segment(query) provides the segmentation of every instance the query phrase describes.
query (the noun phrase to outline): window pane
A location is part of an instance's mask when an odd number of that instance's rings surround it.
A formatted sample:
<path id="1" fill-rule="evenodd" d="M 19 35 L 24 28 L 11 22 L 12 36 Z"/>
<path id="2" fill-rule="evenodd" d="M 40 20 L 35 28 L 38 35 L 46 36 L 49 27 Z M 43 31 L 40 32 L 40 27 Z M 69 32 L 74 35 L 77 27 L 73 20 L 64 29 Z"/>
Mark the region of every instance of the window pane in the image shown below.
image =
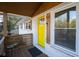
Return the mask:
<path id="1" fill-rule="evenodd" d="M 75 51 L 76 49 L 75 43 L 76 41 L 76 8 L 69 8 L 71 9 L 67 9 L 64 14 L 62 12 L 64 11 L 59 12 L 57 12 L 61 14 L 57 16 L 55 22 L 55 44 L 59 45 L 68 49 Z M 56 12 L 55 17 L 57 14 Z"/>
<path id="2" fill-rule="evenodd" d="M 73 11 L 69 11 L 69 27 L 67 35 L 68 35 L 68 38 L 67 38 L 70 43 L 69 43 L 72 47 L 71 48 L 75 50 L 75 46 L 76 36 L 76 11 L 75 10 Z"/>
<path id="3" fill-rule="evenodd" d="M 0 32 L 2 32 L 3 26 L 3 15 L 0 15 Z"/>
<path id="4" fill-rule="evenodd" d="M 66 29 L 55 29 L 55 43 L 62 46 L 70 49 L 75 50 L 75 39 L 76 35 L 75 34 L 75 30 L 74 29 L 70 30 Z"/>
<path id="5" fill-rule="evenodd" d="M 69 28 L 76 28 L 76 11 L 70 11 L 69 14 L 70 17 Z"/>
<path id="6" fill-rule="evenodd" d="M 67 13 L 66 13 L 62 15 L 60 15 L 60 16 L 56 18 L 55 24 L 56 28 L 67 28 Z"/>

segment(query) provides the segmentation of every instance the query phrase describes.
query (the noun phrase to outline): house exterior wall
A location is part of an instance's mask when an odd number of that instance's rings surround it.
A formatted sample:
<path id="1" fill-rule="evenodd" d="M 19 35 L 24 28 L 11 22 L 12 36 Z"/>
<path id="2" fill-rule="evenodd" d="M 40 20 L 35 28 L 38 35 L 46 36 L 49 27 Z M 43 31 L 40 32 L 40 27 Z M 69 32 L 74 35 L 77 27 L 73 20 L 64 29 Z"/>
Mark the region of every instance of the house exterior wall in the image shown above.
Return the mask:
<path id="1" fill-rule="evenodd" d="M 25 34 L 29 34 L 33 32 L 32 31 L 31 29 L 27 29 L 26 27 L 26 23 L 27 23 L 29 19 L 30 21 L 30 17 L 25 17 L 27 18 L 23 19 L 23 21 L 22 21 L 18 24 L 19 28 L 19 35 Z"/>
<path id="2" fill-rule="evenodd" d="M 33 45 L 43 52 L 44 53 L 51 57 L 66 57 L 79 56 L 79 39 L 77 38 L 79 38 L 78 34 L 79 36 L 79 30 L 78 32 L 79 28 L 79 24 L 78 26 L 79 22 L 79 19 L 78 21 L 79 17 L 79 3 L 63 3 L 61 4 L 46 11 L 32 18 L 32 22 L 33 34 Z M 55 32 L 54 34 L 54 28 L 55 20 L 54 22 L 55 18 L 55 13 L 59 11 L 64 10 L 68 8 L 72 7 L 75 6 L 76 6 L 77 15 L 76 24 L 76 52 L 71 51 L 61 47 L 55 45 L 57 44 L 54 44 L 54 40 L 55 40 L 54 36 Z M 38 16 L 42 15 L 46 15 L 49 11 L 51 14 L 51 20 L 50 25 L 51 23 L 50 28 L 50 34 L 51 32 L 50 37 L 50 44 L 47 44 L 46 42 L 45 47 L 45 48 L 40 47 L 38 44 L 38 25 L 37 24 Z M 45 38 L 45 40 L 46 40 L 46 39 Z"/>

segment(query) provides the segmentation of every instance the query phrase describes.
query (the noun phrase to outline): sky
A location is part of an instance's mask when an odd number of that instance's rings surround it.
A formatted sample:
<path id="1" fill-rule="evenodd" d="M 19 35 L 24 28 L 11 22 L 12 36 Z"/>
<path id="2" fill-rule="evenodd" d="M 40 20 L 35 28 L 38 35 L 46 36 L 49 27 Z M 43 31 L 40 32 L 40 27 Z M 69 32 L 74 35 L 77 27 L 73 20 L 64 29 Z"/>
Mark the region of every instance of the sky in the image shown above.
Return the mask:
<path id="1" fill-rule="evenodd" d="M 70 15 L 72 16 L 70 16 L 71 20 L 75 18 L 76 18 L 76 11 L 70 11 Z"/>

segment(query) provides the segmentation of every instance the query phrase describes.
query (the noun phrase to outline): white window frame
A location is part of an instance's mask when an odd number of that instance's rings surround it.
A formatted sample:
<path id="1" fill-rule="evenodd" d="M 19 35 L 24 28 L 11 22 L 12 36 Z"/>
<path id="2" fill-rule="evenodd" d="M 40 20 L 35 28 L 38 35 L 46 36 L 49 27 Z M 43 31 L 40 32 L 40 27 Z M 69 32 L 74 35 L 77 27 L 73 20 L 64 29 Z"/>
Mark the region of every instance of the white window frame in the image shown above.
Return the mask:
<path id="1" fill-rule="evenodd" d="M 79 30 L 78 32 L 79 28 L 79 24 L 78 26 L 79 22 L 79 11 L 78 13 L 79 9 L 79 4 L 77 3 L 63 3 L 53 8 L 52 9 L 51 18 L 52 22 L 51 20 L 52 24 L 52 28 L 51 26 L 52 30 L 51 28 L 52 32 L 51 37 L 51 46 L 56 49 L 69 55 L 74 56 L 79 56 L 79 38 L 78 40 L 79 36 Z M 55 44 L 55 13 L 61 11 L 62 11 L 69 8 L 73 7 L 76 6 L 77 15 L 75 16 L 77 16 L 76 19 L 76 51 L 72 51 L 63 47 L 59 45 Z"/>

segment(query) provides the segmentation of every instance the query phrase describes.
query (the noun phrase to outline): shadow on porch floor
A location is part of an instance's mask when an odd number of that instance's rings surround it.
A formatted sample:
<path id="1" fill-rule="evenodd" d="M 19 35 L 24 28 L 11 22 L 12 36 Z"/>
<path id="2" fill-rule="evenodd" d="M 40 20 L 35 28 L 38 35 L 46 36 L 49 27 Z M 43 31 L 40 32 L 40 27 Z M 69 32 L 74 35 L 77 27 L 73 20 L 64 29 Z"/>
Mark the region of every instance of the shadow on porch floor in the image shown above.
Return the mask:
<path id="1" fill-rule="evenodd" d="M 31 53 L 27 50 L 34 47 L 35 46 L 27 46 L 24 44 L 22 45 L 18 45 L 20 46 L 10 49 L 6 49 L 6 57 L 32 57 Z M 35 57 L 46 57 L 48 56 L 43 53 L 42 53 L 39 55 Z"/>

